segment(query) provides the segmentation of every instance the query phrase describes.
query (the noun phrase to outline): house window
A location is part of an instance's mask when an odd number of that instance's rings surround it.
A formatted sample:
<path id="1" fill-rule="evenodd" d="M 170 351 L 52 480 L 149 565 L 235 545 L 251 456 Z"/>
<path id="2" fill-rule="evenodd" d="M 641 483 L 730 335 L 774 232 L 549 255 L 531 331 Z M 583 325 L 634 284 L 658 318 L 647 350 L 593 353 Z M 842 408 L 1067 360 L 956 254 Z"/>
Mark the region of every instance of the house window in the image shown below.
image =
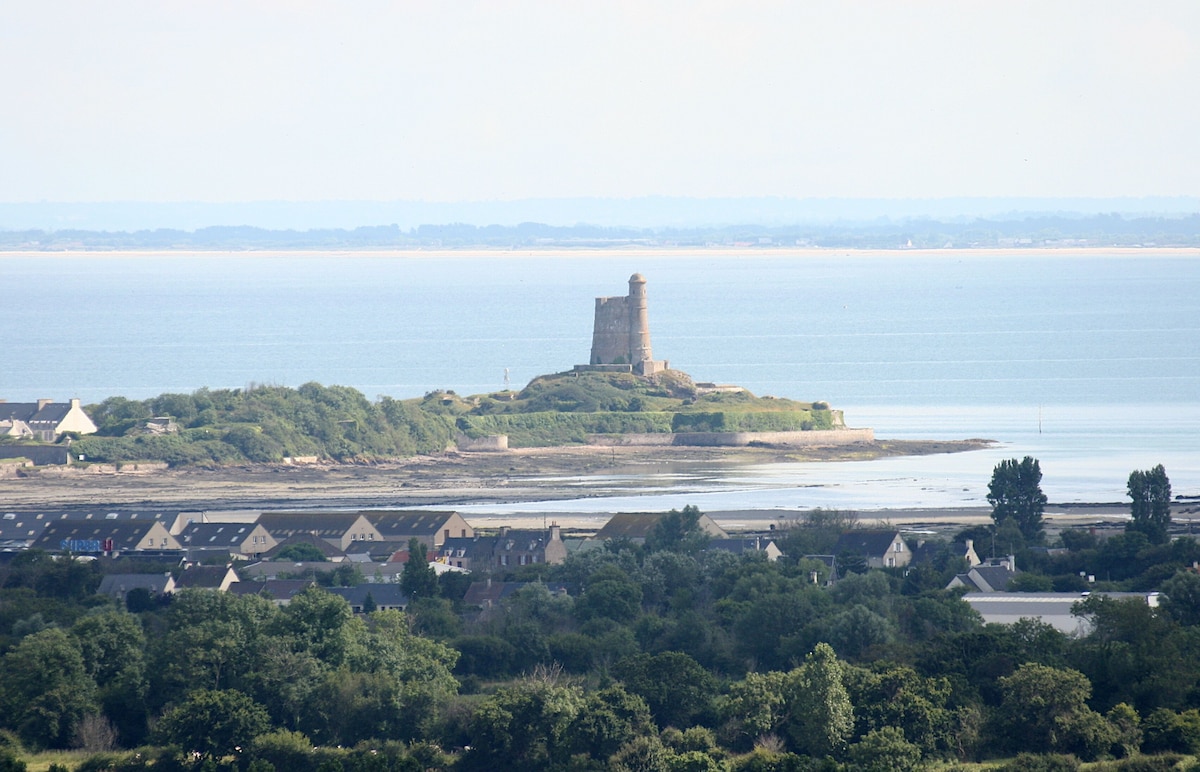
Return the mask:
<path id="1" fill-rule="evenodd" d="M 367 535 L 367 539 L 373 541 L 373 533 Z"/>
<path id="2" fill-rule="evenodd" d="M 888 557 L 887 561 L 887 565 L 890 567 L 894 567 L 895 565 L 895 559 L 892 557 Z"/>
<path id="3" fill-rule="evenodd" d="M 500 559 L 500 563 L 503 567 L 508 565 L 508 555 L 502 555 Z"/>
<path id="4" fill-rule="evenodd" d="M 450 535 L 450 529 L 445 529 L 444 532 L 444 538 L 446 539 L 451 538 Z"/>
<path id="5" fill-rule="evenodd" d="M 903 546 L 904 546 L 902 541 L 897 541 L 894 545 L 894 550 L 898 553 L 903 551 Z"/>
<path id="6" fill-rule="evenodd" d="M 464 529 L 461 529 L 461 538 L 466 538 L 467 536 L 467 531 L 464 527 Z"/>

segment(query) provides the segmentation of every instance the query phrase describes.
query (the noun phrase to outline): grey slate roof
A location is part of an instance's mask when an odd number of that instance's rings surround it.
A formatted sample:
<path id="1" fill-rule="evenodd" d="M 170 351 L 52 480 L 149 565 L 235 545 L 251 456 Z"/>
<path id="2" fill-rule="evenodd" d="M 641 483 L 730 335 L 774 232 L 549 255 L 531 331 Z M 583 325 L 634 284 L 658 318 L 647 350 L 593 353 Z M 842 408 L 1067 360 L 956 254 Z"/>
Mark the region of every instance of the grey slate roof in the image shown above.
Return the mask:
<path id="1" fill-rule="evenodd" d="M 37 538 L 45 527 L 48 521 L 43 515 L 24 513 L 4 513 L 0 518 L 0 544 L 9 543 L 28 543 Z"/>
<path id="2" fill-rule="evenodd" d="M 385 540 L 406 539 L 411 536 L 436 535 L 447 519 L 457 513 L 448 510 L 432 511 L 366 511 L 360 512 L 380 533 Z"/>
<path id="3" fill-rule="evenodd" d="M 162 594 L 171 582 L 170 577 L 163 574 L 148 573 L 144 574 L 110 574 L 103 577 L 96 594 L 124 597 L 131 590 L 141 588 L 145 589 L 154 594 Z"/>
<path id="4" fill-rule="evenodd" d="M 264 512 L 257 521 L 273 536 L 279 540 L 295 534 L 314 534 L 324 539 L 339 539 L 358 521 L 360 514 L 356 512 L 318 512 L 300 513 L 278 512 Z"/>
<path id="5" fill-rule="evenodd" d="M 594 538 L 598 540 L 611 539 L 645 539 L 666 513 L 618 513 L 613 515 L 597 533 Z"/>
<path id="6" fill-rule="evenodd" d="M 461 558 L 475 560 L 491 561 L 499 537 L 483 537 L 478 536 L 469 538 L 457 537 L 446 538 L 437 554 L 449 558 Z"/>
<path id="7" fill-rule="evenodd" d="M 768 544 L 772 543 L 773 539 L 762 537 L 751 537 L 747 538 L 712 539 L 707 544 L 707 549 L 724 551 L 740 555 L 744 552 L 755 552 L 765 550 Z"/>
<path id="8" fill-rule="evenodd" d="M 58 551 L 65 540 L 112 541 L 112 549 L 120 551 L 133 550 L 155 525 L 162 525 L 154 521 L 84 520 L 65 519 L 49 522 L 31 546 L 35 548 L 50 551 Z M 161 549 L 174 549 L 170 545 Z"/>
<path id="9" fill-rule="evenodd" d="M 955 579 L 968 588 L 968 592 L 1005 592 L 1016 573 L 1004 565 L 994 565 L 983 564 L 974 567 L 966 573 L 956 575 Z"/>
<path id="10" fill-rule="evenodd" d="M 34 429 L 52 429 L 58 425 L 69 412 L 71 408 L 70 403 L 63 403 L 49 402 L 39 409 L 38 403 L 16 403 L 0 402 L 0 421 L 9 420 L 18 420 L 24 422 Z"/>
<path id="11" fill-rule="evenodd" d="M 193 565 L 180 572 L 176 580 L 176 587 L 180 589 L 196 588 L 211 589 L 219 588 L 230 571 L 229 566 L 203 566 Z"/>
<path id="12" fill-rule="evenodd" d="M 256 526 L 251 523 L 197 523 L 193 522 L 184 528 L 179 537 L 179 541 L 186 547 L 197 548 L 209 547 L 214 548 L 227 548 L 238 547 Z"/>
<path id="13" fill-rule="evenodd" d="M 848 553 L 866 556 L 879 556 L 888 552 L 899 531 L 892 530 L 860 530 L 856 529 L 842 533 L 834 549 L 836 554 Z"/>

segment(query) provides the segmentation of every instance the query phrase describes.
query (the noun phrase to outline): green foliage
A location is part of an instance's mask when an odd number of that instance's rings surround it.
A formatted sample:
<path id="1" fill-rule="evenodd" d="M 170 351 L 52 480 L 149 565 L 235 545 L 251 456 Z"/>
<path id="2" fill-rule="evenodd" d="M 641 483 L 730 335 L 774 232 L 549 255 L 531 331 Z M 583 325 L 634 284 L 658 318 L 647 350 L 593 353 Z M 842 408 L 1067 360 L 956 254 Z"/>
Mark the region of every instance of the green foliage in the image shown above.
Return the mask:
<path id="1" fill-rule="evenodd" d="M 444 418 L 388 398 L 372 404 L 353 388 L 308 383 L 296 389 L 274 386 L 253 386 L 243 390 L 200 390 L 190 395 L 169 394 L 141 402 L 115 397 L 88 408 L 99 429 L 98 436 L 83 437 L 72 449 L 95 462 L 165 461 L 173 466 L 279 461 L 286 456 L 323 456 L 339 460 L 405 456 L 444 450 L 451 437 L 452 427 Z M 184 430 L 172 435 L 147 434 L 141 428 L 152 415 L 173 415 Z"/>
<path id="2" fill-rule="evenodd" d="M 618 661 L 613 669 L 614 676 L 621 680 L 629 691 L 642 697 L 660 726 L 686 727 L 691 725 L 696 717 L 710 710 L 715 694 L 716 683 L 710 674 L 692 658 L 680 652 L 670 651 L 655 655 L 641 654 Z"/>
<path id="3" fill-rule="evenodd" d="M 1170 522 L 1171 486 L 1163 465 L 1160 464 L 1148 471 L 1136 470 L 1130 473 L 1127 485 L 1127 492 L 1131 499 L 1131 522 L 1126 526 L 1128 530 L 1144 533 L 1152 543 L 1158 544 L 1167 541 Z"/>
<path id="4" fill-rule="evenodd" d="M 997 772 L 1077 772 L 1081 767 L 1080 762 L 1073 756 L 1062 754 L 1045 754 L 1021 753 L 1012 761 L 996 768 Z"/>
<path id="5" fill-rule="evenodd" d="M 824 425 L 818 425 L 816 416 L 822 416 L 827 419 L 829 415 L 827 411 L 817 414 L 806 411 L 793 411 L 773 410 L 764 411 L 677 412 L 673 414 L 671 428 L 672 432 L 756 432 L 799 431 L 820 428 L 833 428 L 826 420 Z"/>
<path id="6" fill-rule="evenodd" d="M 326 556 L 316 544 L 296 543 L 284 547 L 275 554 L 273 560 L 283 562 L 326 562 Z"/>
<path id="7" fill-rule="evenodd" d="M 25 762 L 19 759 L 15 753 L 10 749 L 6 748 L 0 748 L 0 772 L 26 772 L 27 766 Z"/>
<path id="8" fill-rule="evenodd" d="M 545 411 L 532 413 L 468 416 L 457 419 L 457 428 L 469 437 L 478 437 L 500 434 L 508 435 L 510 447 L 535 447 L 586 443 L 591 434 L 669 433 L 671 429 L 671 414 L 663 412 L 560 412 Z"/>
<path id="9" fill-rule="evenodd" d="M 997 719 L 1001 726 L 1001 735 L 1021 748 L 1051 753 L 1069 752 L 1091 760 L 1107 752 L 1117 739 L 1117 734 L 1104 718 L 1086 705 L 1091 693 L 1091 685 L 1083 674 L 1075 670 L 1053 668 L 1030 663 L 1021 666 L 1010 676 L 1000 679 L 1003 696 Z"/>
<path id="10" fill-rule="evenodd" d="M 425 598 L 432 598 L 437 596 L 438 586 L 436 573 L 428 561 L 427 547 L 414 537 L 408 542 L 408 559 L 404 566 L 401 578 L 401 586 L 404 592 L 410 599 Z"/>
<path id="11" fill-rule="evenodd" d="M 6 725 L 16 730 L 24 744 L 33 748 L 68 748 L 85 714 L 94 712 L 96 686 L 87 669 L 78 641 L 60 628 L 48 628 L 24 638 L 0 660 L 0 716 L 4 716 Z"/>
<path id="12" fill-rule="evenodd" d="M 872 730 L 857 743 L 851 746 L 848 753 L 849 759 L 854 768 L 863 772 L 913 772 L 921 767 L 921 749 L 916 745 L 907 741 L 903 732 L 899 728 L 890 726 Z"/>
<path id="13" fill-rule="evenodd" d="M 1027 456 L 1022 460 L 1011 459 L 1000 462 L 994 469 L 987 499 L 993 507 L 992 518 L 998 526 L 1010 520 L 1015 524 L 1024 538 L 1032 542 L 1040 541 L 1043 526 L 1042 517 L 1047 499 L 1040 487 L 1042 475 L 1039 462 L 1031 457 Z"/>
<path id="14" fill-rule="evenodd" d="M 235 690 L 198 690 L 190 694 L 183 702 L 164 713 L 157 726 L 156 733 L 166 743 L 176 745 L 188 752 L 195 752 L 211 758 L 220 758 L 233 753 L 240 747 L 249 746 L 252 740 L 266 731 L 270 725 L 270 719 L 266 709 L 244 694 Z"/>
<path id="15" fill-rule="evenodd" d="M 697 553 L 706 547 L 711 537 L 698 523 L 702 514 L 698 508 L 688 504 L 682 511 L 673 509 L 661 518 L 657 522 L 646 538 L 646 549 L 651 552 L 666 551 L 687 554 Z"/>
<path id="16" fill-rule="evenodd" d="M 854 715 L 853 706 L 843 681 L 843 667 L 829 644 L 819 643 L 807 657 L 804 663 L 785 684 L 785 699 L 790 707 L 790 719 L 785 727 L 797 750 L 812 756 L 840 755 L 845 749 L 854 727 Z"/>

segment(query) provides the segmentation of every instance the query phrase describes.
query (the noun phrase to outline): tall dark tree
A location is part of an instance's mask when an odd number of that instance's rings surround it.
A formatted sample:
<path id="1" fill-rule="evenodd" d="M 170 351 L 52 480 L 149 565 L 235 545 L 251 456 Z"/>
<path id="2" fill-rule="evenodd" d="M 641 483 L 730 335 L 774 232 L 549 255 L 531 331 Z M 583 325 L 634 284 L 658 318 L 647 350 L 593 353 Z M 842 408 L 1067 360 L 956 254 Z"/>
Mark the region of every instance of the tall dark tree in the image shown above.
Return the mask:
<path id="1" fill-rule="evenodd" d="M 1159 464 L 1149 471 L 1135 470 L 1129 476 L 1127 488 L 1131 501 L 1131 521 L 1127 526 L 1127 531 L 1136 531 L 1146 534 L 1152 543 L 1165 543 L 1168 539 L 1168 527 L 1171 521 L 1170 507 L 1171 497 L 1171 485 L 1163 466 Z"/>
<path id="2" fill-rule="evenodd" d="M 1043 525 L 1042 519 L 1047 498 L 1040 488 L 1042 475 L 1039 462 L 1031 457 L 1027 456 L 1022 460 L 1011 459 L 1000 462 L 995 468 L 989 486 L 988 501 L 993 507 L 992 517 L 997 525 L 1011 519 L 1017 526 L 1026 540 L 1037 541 L 1041 537 Z"/>
<path id="3" fill-rule="evenodd" d="M 414 537 L 408 543 L 408 559 L 404 567 L 401 577 L 401 588 L 410 599 L 436 597 L 438 589 L 437 577 L 433 568 L 429 565 L 427 547 Z"/>

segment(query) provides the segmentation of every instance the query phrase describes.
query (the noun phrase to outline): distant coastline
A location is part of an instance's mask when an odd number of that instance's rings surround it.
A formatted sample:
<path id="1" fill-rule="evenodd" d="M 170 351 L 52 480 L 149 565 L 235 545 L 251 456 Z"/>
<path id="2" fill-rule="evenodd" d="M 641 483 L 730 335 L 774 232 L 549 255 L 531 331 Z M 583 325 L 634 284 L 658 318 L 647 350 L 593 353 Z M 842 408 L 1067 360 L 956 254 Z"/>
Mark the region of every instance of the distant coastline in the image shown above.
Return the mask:
<path id="1" fill-rule="evenodd" d="M 745 247 L 706 246 L 686 247 L 637 247 L 587 248 L 556 245 L 530 248 L 474 247 L 450 248 L 357 249 L 312 247 L 279 249 L 169 249 L 157 248 L 135 249 L 0 249 L 0 259 L 112 258 L 123 259 L 179 257 L 238 259 L 282 259 L 296 257 L 345 257 L 392 259 L 429 259 L 502 257 L 506 259 L 560 257 L 587 259 L 651 257 L 658 258 L 691 258 L 706 254 L 728 257 L 828 258 L 832 256 L 945 258 L 1048 257 L 1071 259 L 1142 256 L 1169 258 L 1200 258 L 1200 247 L 1102 247 L 1098 246 L 1026 247 L 959 247 L 936 249 L 896 248 L 787 247 L 779 246 Z"/>

